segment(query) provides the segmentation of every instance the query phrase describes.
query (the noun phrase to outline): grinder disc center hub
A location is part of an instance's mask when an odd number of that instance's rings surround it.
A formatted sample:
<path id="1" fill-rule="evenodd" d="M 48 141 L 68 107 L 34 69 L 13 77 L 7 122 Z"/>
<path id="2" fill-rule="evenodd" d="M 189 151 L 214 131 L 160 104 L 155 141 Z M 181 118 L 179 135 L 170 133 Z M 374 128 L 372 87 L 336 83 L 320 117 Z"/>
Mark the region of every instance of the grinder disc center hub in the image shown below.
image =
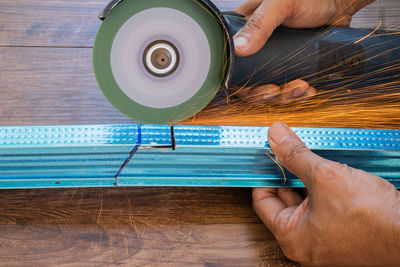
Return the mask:
<path id="1" fill-rule="evenodd" d="M 179 64 L 179 53 L 177 49 L 171 42 L 164 40 L 159 40 L 151 43 L 147 46 L 143 54 L 143 63 L 145 68 L 151 75 L 159 77 L 165 77 L 171 75 L 177 68 Z"/>

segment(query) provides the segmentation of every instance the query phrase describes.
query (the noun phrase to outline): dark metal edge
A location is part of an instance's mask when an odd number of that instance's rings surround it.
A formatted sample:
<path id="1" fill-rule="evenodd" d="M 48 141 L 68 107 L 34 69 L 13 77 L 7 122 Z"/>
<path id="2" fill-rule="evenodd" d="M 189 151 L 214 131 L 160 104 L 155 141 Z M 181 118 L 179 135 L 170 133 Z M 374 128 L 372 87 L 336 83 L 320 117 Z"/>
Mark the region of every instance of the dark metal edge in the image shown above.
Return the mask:
<path id="1" fill-rule="evenodd" d="M 235 53 L 233 40 L 233 36 L 230 30 L 229 25 L 225 18 L 223 14 L 212 1 L 208 0 L 197 0 L 204 4 L 215 16 L 219 21 L 221 25 L 228 43 L 227 46 L 228 61 L 225 72 L 224 80 L 222 85 L 221 85 L 224 90 L 228 90 L 231 78 L 233 74 L 233 69 L 235 57 Z"/>
<path id="2" fill-rule="evenodd" d="M 108 16 L 112 9 L 122 2 L 124 0 L 113 0 L 109 3 L 108 3 L 106 7 L 99 13 L 98 18 L 101 20 L 103 20 Z"/>

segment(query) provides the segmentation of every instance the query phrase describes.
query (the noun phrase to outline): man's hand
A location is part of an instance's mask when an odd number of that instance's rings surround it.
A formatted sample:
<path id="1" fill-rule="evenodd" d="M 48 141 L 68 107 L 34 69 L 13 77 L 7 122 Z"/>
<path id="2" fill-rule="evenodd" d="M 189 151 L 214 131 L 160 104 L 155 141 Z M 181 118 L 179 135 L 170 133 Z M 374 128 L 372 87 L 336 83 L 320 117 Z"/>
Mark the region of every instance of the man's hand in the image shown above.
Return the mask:
<path id="1" fill-rule="evenodd" d="M 248 20 L 247 24 L 234 36 L 235 50 L 236 55 L 241 57 L 250 55 L 255 53 L 262 48 L 275 29 L 281 25 L 287 26 L 293 28 L 311 28 L 326 25 L 349 26 L 353 14 L 363 7 L 375 0 L 249 0 L 244 3 L 235 9 L 235 11 L 245 16 Z M 253 104 L 259 104 L 259 102 L 265 102 L 285 104 L 292 102 L 299 99 L 309 98 L 316 94 L 315 88 L 311 87 L 304 81 L 296 82 L 282 86 L 282 90 L 279 86 L 269 84 L 265 86 L 254 88 L 245 88 L 239 97 Z M 252 101 L 256 98 L 257 102 Z"/>
<path id="2" fill-rule="evenodd" d="M 279 242 L 284 253 L 288 258 L 305 265 L 322 266 L 399 266 L 400 252 L 400 195 L 393 185 L 380 177 L 334 162 L 322 158 L 311 152 L 295 134 L 292 130 L 282 123 L 276 123 L 269 129 L 269 143 L 280 162 L 303 182 L 307 189 L 308 196 L 303 200 L 301 196 L 290 189 L 253 189 L 253 203 L 254 209 Z"/>

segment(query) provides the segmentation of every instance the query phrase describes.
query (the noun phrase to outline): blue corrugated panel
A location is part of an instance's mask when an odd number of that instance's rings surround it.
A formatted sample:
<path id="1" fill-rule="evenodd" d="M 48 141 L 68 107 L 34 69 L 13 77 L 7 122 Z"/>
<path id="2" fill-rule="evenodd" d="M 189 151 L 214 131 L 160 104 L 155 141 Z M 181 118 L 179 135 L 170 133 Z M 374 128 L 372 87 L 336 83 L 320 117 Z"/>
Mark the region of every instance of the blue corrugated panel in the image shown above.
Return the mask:
<path id="1" fill-rule="evenodd" d="M 302 183 L 295 177 L 288 175 L 288 180 L 284 183 L 281 169 L 265 154 L 269 151 L 267 137 L 268 127 L 202 126 L 188 126 L 180 125 L 174 126 L 172 131 L 169 125 L 85 125 L 83 126 L 41 126 L 19 127 L 0 127 L 0 188 L 88 187 L 97 186 L 227 186 L 231 187 L 282 186 L 303 187 Z M 400 130 L 339 129 L 325 128 L 295 128 L 294 130 L 309 147 L 322 156 L 379 175 L 400 188 Z"/>

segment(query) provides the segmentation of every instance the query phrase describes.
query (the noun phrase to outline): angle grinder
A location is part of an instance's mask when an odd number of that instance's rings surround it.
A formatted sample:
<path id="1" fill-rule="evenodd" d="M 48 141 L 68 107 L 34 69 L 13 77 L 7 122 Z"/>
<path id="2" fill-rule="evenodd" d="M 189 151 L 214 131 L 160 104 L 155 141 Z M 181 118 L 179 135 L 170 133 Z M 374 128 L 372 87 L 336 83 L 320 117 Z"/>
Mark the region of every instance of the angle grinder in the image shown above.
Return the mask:
<path id="1" fill-rule="evenodd" d="M 341 88 L 349 89 L 399 80 L 398 68 L 392 67 L 400 64 L 400 35 L 388 31 L 339 27 L 304 29 L 278 28 L 260 51 L 248 57 L 236 57 L 234 52 L 233 35 L 246 24 L 246 19 L 241 15 L 234 12 L 222 13 L 210 0 L 114 0 L 101 12 L 99 18 L 103 20 L 95 41 L 93 56 L 94 71 L 99 85 L 106 98 L 121 112 L 140 122 L 168 124 L 178 122 L 194 115 L 207 106 L 221 88 L 262 85 L 268 83 L 281 84 L 297 78 L 303 78 L 318 89 Z"/>

